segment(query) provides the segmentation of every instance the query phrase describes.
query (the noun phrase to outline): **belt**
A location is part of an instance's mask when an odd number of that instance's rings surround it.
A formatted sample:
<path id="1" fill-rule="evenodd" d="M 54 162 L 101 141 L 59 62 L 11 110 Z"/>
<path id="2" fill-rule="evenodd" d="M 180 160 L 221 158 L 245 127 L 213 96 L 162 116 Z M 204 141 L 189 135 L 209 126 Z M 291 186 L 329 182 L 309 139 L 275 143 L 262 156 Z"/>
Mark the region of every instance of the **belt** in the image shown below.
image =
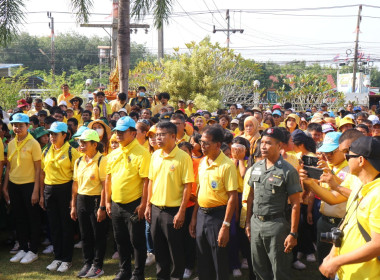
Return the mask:
<path id="1" fill-rule="evenodd" d="M 180 208 L 178 207 L 180 206 L 174 207 L 160 206 L 152 205 L 154 206 L 161 210 L 172 210 Z"/>
<path id="2" fill-rule="evenodd" d="M 342 218 L 332 217 L 327 216 L 323 215 L 321 216 L 323 220 L 331 224 L 336 224 L 340 223 L 340 222 Z"/>
<path id="3" fill-rule="evenodd" d="M 277 213 L 279 214 L 269 215 L 258 215 L 254 214 L 254 217 L 258 219 L 262 222 L 274 220 L 274 219 L 279 218 L 285 217 L 285 214 L 283 213 Z"/>
<path id="4" fill-rule="evenodd" d="M 211 207 L 212 208 L 199 207 L 200 210 L 204 212 L 204 214 L 210 214 L 217 211 L 221 210 L 225 210 L 226 209 L 226 205 L 221 205 L 223 206 Z"/>

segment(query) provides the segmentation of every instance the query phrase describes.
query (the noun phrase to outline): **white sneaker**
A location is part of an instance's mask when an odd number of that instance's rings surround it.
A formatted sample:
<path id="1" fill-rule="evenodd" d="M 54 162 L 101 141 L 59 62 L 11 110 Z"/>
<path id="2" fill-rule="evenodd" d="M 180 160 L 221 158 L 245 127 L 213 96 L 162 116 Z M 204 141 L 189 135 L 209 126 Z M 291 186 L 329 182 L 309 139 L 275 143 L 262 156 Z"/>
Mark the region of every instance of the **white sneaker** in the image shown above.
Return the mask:
<path id="1" fill-rule="evenodd" d="M 20 246 L 19 247 L 19 242 L 17 241 L 15 241 L 15 243 L 13 247 L 10 251 L 11 254 L 17 254 L 19 250 Z"/>
<path id="2" fill-rule="evenodd" d="M 242 269 L 249 269 L 248 263 L 247 259 L 242 259 L 241 268 Z"/>
<path id="3" fill-rule="evenodd" d="M 46 247 L 42 252 L 44 254 L 50 254 L 54 252 L 54 248 L 53 245 L 50 245 Z"/>
<path id="4" fill-rule="evenodd" d="M 38 254 L 33 253 L 32 251 L 28 251 L 25 256 L 21 259 L 20 263 L 23 264 L 28 264 L 33 262 L 38 259 Z"/>
<path id="5" fill-rule="evenodd" d="M 316 258 L 314 254 L 308 254 L 306 257 L 307 262 L 316 262 Z"/>
<path id="6" fill-rule="evenodd" d="M 45 246 L 47 246 L 51 244 L 49 239 L 47 237 L 41 244 Z"/>
<path id="7" fill-rule="evenodd" d="M 83 245 L 83 243 L 84 242 L 80 241 L 74 245 L 74 248 L 78 249 L 82 249 Z"/>
<path id="8" fill-rule="evenodd" d="M 56 271 L 60 266 L 62 262 L 58 260 L 55 260 L 45 268 L 48 270 L 51 271 Z"/>
<path id="9" fill-rule="evenodd" d="M 58 269 L 56 270 L 59 272 L 63 273 L 68 271 L 68 270 L 72 265 L 72 263 L 70 262 L 62 262 Z"/>
<path id="10" fill-rule="evenodd" d="M 299 260 L 303 258 L 304 254 L 301 252 L 297 252 L 297 259 Z"/>
<path id="11" fill-rule="evenodd" d="M 188 269 L 186 268 L 183 275 L 183 279 L 189 279 L 191 276 L 193 272 L 191 269 Z"/>
<path id="12" fill-rule="evenodd" d="M 119 259 L 119 254 L 117 250 L 112 256 L 112 259 Z"/>
<path id="13" fill-rule="evenodd" d="M 21 260 L 27 253 L 25 251 L 21 250 L 19 250 L 17 254 L 13 257 L 10 260 L 10 262 L 16 263 L 21 261 Z"/>
<path id="14" fill-rule="evenodd" d="M 302 270 L 306 269 L 306 265 L 301 262 L 298 260 L 295 262 L 293 262 L 292 267 L 298 270 Z"/>
<path id="15" fill-rule="evenodd" d="M 155 263 L 155 255 L 152 253 L 147 253 L 146 266 L 149 266 Z"/>
<path id="16" fill-rule="evenodd" d="M 233 269 L 233 274 L 232 272 L 233 276 L 234 277 L 241 277 L 242 275 L 242 273 L 240 269 Z"/>

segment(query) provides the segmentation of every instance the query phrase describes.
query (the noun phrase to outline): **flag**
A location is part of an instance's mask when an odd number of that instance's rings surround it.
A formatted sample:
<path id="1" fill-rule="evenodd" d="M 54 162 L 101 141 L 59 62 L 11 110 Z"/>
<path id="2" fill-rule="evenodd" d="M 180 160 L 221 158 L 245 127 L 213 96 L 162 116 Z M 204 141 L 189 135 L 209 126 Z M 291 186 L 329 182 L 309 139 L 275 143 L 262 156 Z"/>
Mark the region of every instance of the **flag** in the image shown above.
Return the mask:
<path id="1" fill-rule="evenodd" d="M 334 63 L 336 60 L 337 62 L 340 56 L 338 53 L 333 59 Z"/>

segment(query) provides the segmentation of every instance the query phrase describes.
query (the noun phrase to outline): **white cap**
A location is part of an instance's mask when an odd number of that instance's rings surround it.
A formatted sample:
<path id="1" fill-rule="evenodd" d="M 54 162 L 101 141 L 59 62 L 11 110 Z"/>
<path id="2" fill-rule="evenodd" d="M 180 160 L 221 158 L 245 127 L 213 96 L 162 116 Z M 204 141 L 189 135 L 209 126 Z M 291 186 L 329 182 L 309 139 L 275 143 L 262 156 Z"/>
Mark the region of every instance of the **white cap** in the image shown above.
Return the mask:
<path id="1" fill-rule="evenodd" d="M 52 107 L 53 107 L 54 103 L 54 101 L 50 98 L 48 98 L 43 102 Z"/>
<path id="2" fill-rule="evenodd" d="M 368 121 L 369 120 L 373 122 L 373 121 L 377 121 L 380 119 L 375 115 L 371 115 L 368 117 Z"/>
<path id="3" fill-rule="evenodd" d="M 67 107 L 67 102 L 63 100 L 57 105 L 59 106 L 63 105 Z"/>
<path id="4" fill-rule="evenodd" d="M 237 104 L 237 108 L 240 109 L 242 109 L 243 108 L 241 104 Z"/>
<path id="5" fill-rule="evenodd" d="M 356 120 L 355 119 L 354 115 L 350 114 L 346 115 L 345 117 L 351 118 L 352 120 Z"/>

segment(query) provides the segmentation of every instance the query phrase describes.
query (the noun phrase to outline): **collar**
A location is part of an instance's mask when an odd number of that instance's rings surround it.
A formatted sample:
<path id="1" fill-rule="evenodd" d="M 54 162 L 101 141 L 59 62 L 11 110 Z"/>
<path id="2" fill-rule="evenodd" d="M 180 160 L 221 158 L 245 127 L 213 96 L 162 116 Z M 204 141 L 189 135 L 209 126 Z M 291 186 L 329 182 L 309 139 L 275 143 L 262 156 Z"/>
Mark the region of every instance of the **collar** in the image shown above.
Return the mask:
<path id="1" fill-rule="evenodd" d="M 207 155 L 205 158 L 205 160 L 204 158 L 207 168 L 210 168 L 214 166 L 218 166 L 221 165 L 222 162 L 225 157 L 226 157 L 222 151 L 220 149 L 220 153 L 217 158 L 213 161 L 211 165 L 208 165 L 208 161 L 209 157 Z"/>
<path id="2" fill-rule="evenodd" d="M 378 178 L 374 180 L 373 181 L 368 183 L 364 185 L 363 186 L 360 192 L 359 197 L 359 198 L 363 198 L 364 197 L 372 190 L 377 187 L 380 187 L 380 178 Z"/>
<path id="3" fill-rule="evenodd" d="M 174 148 L 169 154 L 170 155 L 164 156 L 162 148 L 160 151 L 160 157 L 165 159 L 166 158 L 174 158 L 177 153 L 179 150 L 178 146 L 176 144 Z"/>
<path id="4" fill-rule="evenodd" d="M 281 154 L 280 156 L 273 166 L 269 167 L 271 168 L 266 168 L 266 163 L 267 159 L 265 159 L 259 162 L 262 165 L 264 165 L 265 171 L 270 171 L 276 167 L 277 168 L 282 169 L 283 167 L 283 162 L 284 160 Z"/>
<path id="5" fill-rule="evenodd" d="M 86 155 L 84 155 L 84 162 L 87 164 L 92 164 L 93 162 L 97 162 L 99 158 L 101 155 L 99 151 L 98 151 L 92 159 L 88 162 L 86 162 L 85 157 L 86 159 Z"/>
<path id="6" fill-rule="evenodd" d="M 59 152 L 67 148 L 68 149 L 70 145 L 68 141 L 67 141 L 60 147 L 62 148 L 56 149 L 54 148 L 54 144 L 51 148 L 51 150 L 56 153 L 57 152 Z"/>
<path id="7" fill-rule="evenodd" d="M 137 140 L 138 139 L 134 139 L 134 140 L 127 145 L 128 146 L 122 147 L 121 146 L 121 150 L 125 153 L 129 153 L 135 146 L 139 144 Z"/>
<path id="8" fill-rule="evenodd" d="M 341 170 L 347 166 L 348 166 L 348 162 L 345 160 L 344 159 L 341 163 L 336 166 L 329 165 L 330 169 L 332 169 L 336 175 L 337 174 L 341 171 Z"/>

